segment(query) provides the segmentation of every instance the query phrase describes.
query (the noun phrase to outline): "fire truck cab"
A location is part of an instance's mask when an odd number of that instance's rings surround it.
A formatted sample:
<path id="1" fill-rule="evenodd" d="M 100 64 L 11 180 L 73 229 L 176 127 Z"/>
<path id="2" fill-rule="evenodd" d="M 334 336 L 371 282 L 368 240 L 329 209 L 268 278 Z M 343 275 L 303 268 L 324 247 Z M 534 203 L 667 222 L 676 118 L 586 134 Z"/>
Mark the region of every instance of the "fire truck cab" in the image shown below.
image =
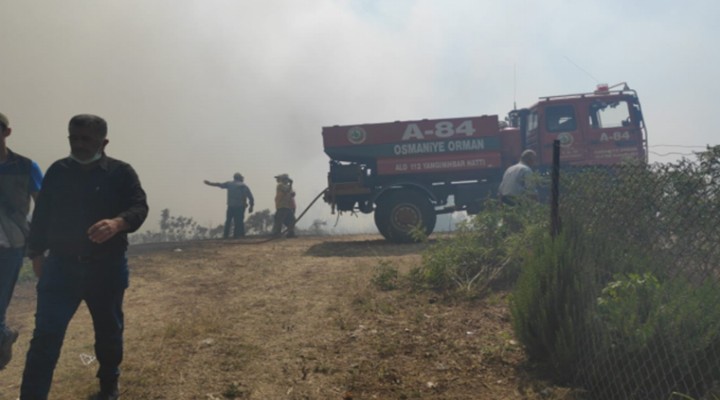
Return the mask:
<path id="1" fill-rule="evenodd" d="M 561 144 L 561 162 L 572 165 L 608 165 L 617 164 L 627 160 L 647 160 L 647 134 L 637 93 L 624 83 L 610 87 L 600 84 L 595 92 L 589 93 L 544 97 L 530 108 L 512 111 L 508 119 L 511 125 L 519 128 L 522 148 L 535 150 L 538 156 L 538 166 L 550 166 L 552 159 L 552 148 L 554 140 L 559 140 Z"/>

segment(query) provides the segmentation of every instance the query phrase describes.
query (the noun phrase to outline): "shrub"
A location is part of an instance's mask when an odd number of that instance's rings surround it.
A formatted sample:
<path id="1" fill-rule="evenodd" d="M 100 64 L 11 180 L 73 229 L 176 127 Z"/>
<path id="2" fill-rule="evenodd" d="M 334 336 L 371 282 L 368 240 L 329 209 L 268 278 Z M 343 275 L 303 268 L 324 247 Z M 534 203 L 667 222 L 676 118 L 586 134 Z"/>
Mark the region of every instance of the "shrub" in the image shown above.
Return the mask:
<path id="1" fill-rule="evenodd" d="M 371 282 L 377 287 L 381 290 L 388 291 L 396 289 L 398 286 L 398 272 L 397 268 L 393 267 L 389 262 L 382 260 L 375 268 L 375 272 Z"/>
<path id="2" fill-rule="evenodd" d="M 538 239 L 534 247 L 533 256 L 526 260 L 511 299 L 511 311 L 514 330 L 517 338 L 524 346 L 531 361 L 545 365 L 555 380 L 564 384 L 571 382 L 574 377 L 574 371 L 579 362 L 579 342 L 589 327 L 588 312 L 593 303 L 592 282 L 588 277 L 592 261 L 592 250 L 579 240 L 576 229 L 567 228 L 554 240 L 548 235 Z"/>
<path id="3" fill-rule="evenodd" d="M 484 210 L 465 223 L 461 224 L 454 235 L 445 239 L 441 239 L 424 252 L 422 265 L 411 272 L 411 278 L 417 285 L 439 291 L 451 291 L 460 290 L 469 294 L 483 294 L 493 283 L 505 280 L 514 280 L 518 273 L 520 262 L 527 249 L 527 241 L 548 226 L 544 223 L 546 212 L 544 206 L 531 200 L 515 207 L 503 206 L 495 200 L 488 200 L 485 204 Z"/>
<path id="4" fill-rule="evenodd" d="M 540 364 L 558 382 L 584 385 L 595 399 L 644 399 L 665 398 L 673 391 L 697 395 L 720 379 L 720 294 L 720 288 L 714 280 L 698 285 L 687 279 L 657 274 L 653 272 L 666 270 L 670 261 L 653 258 L 643 247 L 624 246 L 621 251 L 614 251 L 615 239 L 599 234 L 602 230 L 586 231 L 573 221 L 566 221 L 563 232 L 554 240 L 548 236 L 537 242 L 532 258 L 527 259 L 511 299 L 511 310 L 515 332 L 531 360 Z"/>
<path id="5" fill-rule="evenodd" d="M 584 379 L 595 388 L 598 395 L 608 398 L 619 386 L 628 398 L 663 398 L 673 391 L 680 391 L 698 396 L 720 379 L 720 310 L 717 306 L 720 302 L 720 288 L 714 283 L 706 283 L 698 287 L 682 279 L 660 281 L 650 274 L 629 274 L 618 277 L 607 285 L 598 299 L 597 312 L 596 336 L 605 339 L 598 342 L 597 357 L 594 370 L 588 370 Z M 595 371 L 613 371 L 599 373 Z"/>
<path id="6" fill-rule="evenodd" d="M 163 209 L 161 212 L 161 217 L 159 222 L 160 230 L 159 232 L 148 230 L 142 233 L 138 232 L 129 235 L 128 239 L 131 244 L 182 241 L 208 239 L 218 238 L 222 237 L 223 231 L 223 225 L 219 225 L 213 228 L 201 226 L 190 217 L 178 216 L 172 216 L 169 209 Z"/>

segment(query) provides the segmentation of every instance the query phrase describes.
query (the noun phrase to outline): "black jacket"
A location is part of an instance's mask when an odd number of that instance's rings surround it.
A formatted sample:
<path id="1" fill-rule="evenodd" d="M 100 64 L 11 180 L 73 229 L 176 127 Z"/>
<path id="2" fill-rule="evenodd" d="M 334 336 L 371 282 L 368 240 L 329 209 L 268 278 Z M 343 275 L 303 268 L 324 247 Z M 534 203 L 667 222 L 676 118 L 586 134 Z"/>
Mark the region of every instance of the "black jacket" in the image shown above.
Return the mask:
<path id="1" fill-rule="evenodd" d="M 28 243 L 28 256 L 32 258 L 49 249 L 52 254 L 60 256 L 86 256 L 99 258 L 121 255 L 128 249 L 127 233 L 137 231 L 146 218 L 148 211 L 146 196 L 136 173 L 129 164 L 104 155 L 92 168 L 88 169 L 70 158 L 58 160 L 49 168 L 44 178 L 33 215 Z M 122 217 L 130 226 L 129 231 L 121 232 L 102 244 L 93 243 L 89 240 L 87 232 L 90 226 L 103 219 L 111 219 L 116 217 Z"/>

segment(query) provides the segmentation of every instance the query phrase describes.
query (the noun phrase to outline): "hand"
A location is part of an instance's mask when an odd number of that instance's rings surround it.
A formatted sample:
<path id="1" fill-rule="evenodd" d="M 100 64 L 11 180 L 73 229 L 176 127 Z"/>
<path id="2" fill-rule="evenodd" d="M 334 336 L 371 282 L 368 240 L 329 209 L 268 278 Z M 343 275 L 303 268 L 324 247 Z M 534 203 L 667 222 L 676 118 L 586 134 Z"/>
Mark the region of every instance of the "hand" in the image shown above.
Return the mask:
<path id="1" fill-rule="evenodd" d="M 207 185 L 209 185 L 212 183 L 207 180 L 202 181 Z"/>
<path id="2" fill-rule="evenodd" d="M 252 205 L 250 206 L 248 211 L 250 212 L 248 213 L 252 213 L 253 211 L 253 206 Z"/>
<path id="3" fill-rule="evenodd" d="M 44 262 L 45 258 L 45 257 L 41 255 L 42 256 L 37 256 L 33 258 L 32 259 L 32 263 L 33 271 L 35 275 L 38 279 L 41 277 L 42 273 L 42 266 Z"/>
<path id="4" fill-rule="evenodd" d="M 122 231 L 128 229 L 127 223 L 121 218 L 116 218 L 112 219 L 105 219 L 96 223 L 89 228 L 87 232 L 90 240 L 95 243 L 103 243 Z"/>

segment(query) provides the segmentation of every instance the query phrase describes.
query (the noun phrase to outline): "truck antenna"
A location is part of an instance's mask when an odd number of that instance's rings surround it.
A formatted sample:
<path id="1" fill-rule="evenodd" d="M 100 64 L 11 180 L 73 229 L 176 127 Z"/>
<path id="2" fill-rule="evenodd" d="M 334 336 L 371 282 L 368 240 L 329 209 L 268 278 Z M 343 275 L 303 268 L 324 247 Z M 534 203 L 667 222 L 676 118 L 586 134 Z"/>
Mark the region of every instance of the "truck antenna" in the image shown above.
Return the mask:
<path id="1" fill-rule="evenodd" d="M 513 72 L 513 110 L 517 110 L 516 101 L 517 83 L 516 64 L 515 62 Z"/>
<path id="2" fill-rule="evenodd" d="M 582 68 L 572 61 L 569 57 L 565 56 L 563 56 L 566 60 L 581 71 L 587 75 L 592 79 L 595 80 L 596 84 L 598 84 L 601 82 L 600 81 L 588 72 Z"/>

